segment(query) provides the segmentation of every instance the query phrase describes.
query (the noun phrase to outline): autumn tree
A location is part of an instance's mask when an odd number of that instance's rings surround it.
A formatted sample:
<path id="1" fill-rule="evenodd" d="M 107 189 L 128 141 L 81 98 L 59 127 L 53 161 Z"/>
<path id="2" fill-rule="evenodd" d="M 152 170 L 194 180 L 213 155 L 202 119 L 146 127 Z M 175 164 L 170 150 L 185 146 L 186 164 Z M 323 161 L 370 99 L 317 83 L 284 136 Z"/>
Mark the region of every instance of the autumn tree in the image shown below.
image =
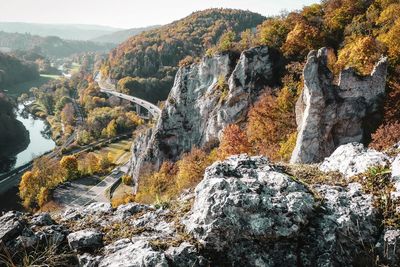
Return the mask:
<path id="1" fill-rule="evenodd" d="M 212 163 L 212 159 L 210 159 L 206 153 L 202 150 L 197 148 L 193 148 L 189 153 L 184 154 L 179 162 L 177 163 L 179 171 L 178 170 L 176 181 L 177 188 L 181 190 L 181 189 L 188 188 L 198 183 L 203 177 L 206 166 L 207 167 Z"/>
<path id="2" fill-rule="evenodd" d="M 346 67 L 353 67 L 360 73 L 364 75 L 369 75 L 373 68 L 376 63 L 384 53 L 384 48 L 381 43 L 372 37 L 367 36 L 365 37 L 359 37 L 354 40 L 350 41 L 339 51 L 338 60 L 335 66 L 339 69 L 342 69 Z"/>
<path id="3" fill-rule="evenodd" d="M 228 31 L 222 35 L 217 45 L 217 51 L 222 52 L 226 52 L 232 50 L 235 44 L 236 35 L 235 32 L 231 31 Z"/>
<path id="4" fill-rule="evenodd" d="M 249 141 L 257 153 L 265 155 L 272 159 L 282 159 L 279 154 L 281 144 L 283 144 L 289 139 L 291 134 L 296 131 L 296 128 L 294 116 L 294 104 L 296 97 L 296 93 L 292 92 L 288 87 L 285 87 L 278 92 L 278 96 L 275 96 L 273 92 L 269 91 L 265 92 L 259 99 L 254 106 L 249 112 L 248 119 L 248 123 L 246 131 Z"/>
<path id="5" fill-rule="evenodd" d="M 75 121 L 75 111 L 74 107 L 72 103 L 67 103 L 64 107 L 61 112 L 61 119 L 64 124 L 70 125 L 74 125 Z"/>
<path id="6" fill-rule="evenodd" d="M 61 159 L 60 163 L 61 167 L 65 170 L 66 174 L 65 180 L 71 180 L 75 179 L 79 177 L 78 164 L 77 158 L 73 155 L 68 155 L 70 156 L 65 156 Z"/>
<path id="7" fill-rule="evenodd" d="M 251 153 L 251 146 L 248 140 L 247 136 L 245 132 L 241 130 L 239 126 L 235 124 L 231 124 L 226 127 L 223 132 L 221 143 L 219 148 L 221 159 L 226 158 L 227 156 L 245 153 Z"/>
<path id="8" fill-rule="evenodd" d="M 258 42 L 263 45 L 266 45 L 273 48 L 280 49 L 286 40 L 287 35 L 290 30 L 290 26 L 284 18 L 272 18 L 265 21 L 259 26 L 257 35 Z"/>

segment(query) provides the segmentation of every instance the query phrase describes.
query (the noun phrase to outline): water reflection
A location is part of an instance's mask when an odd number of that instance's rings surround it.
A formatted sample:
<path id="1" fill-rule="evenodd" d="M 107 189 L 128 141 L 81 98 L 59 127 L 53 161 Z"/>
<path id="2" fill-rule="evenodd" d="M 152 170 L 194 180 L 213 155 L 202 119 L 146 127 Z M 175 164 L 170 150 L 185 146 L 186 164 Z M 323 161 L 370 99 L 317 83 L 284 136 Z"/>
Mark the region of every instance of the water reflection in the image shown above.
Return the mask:
<path id="1" fill-rule="evenodd" d="M 13 169 L 21 166 L 30 161 L 34 158 L 43 154 L 51 150 L 55 147 L 55 143 L 51 138 L 51 131 L 50 127 L 46 122 L 39 118 L 33 116 L 25 110 L 24 106 L 21 103 L 18 107 L 17 120 L 21 121 L 25 127 L 29 132 L 30 143 L 26 149 L 15 156 L 6 156 L 0 157 L 0 173 L 4 173 Z"/>

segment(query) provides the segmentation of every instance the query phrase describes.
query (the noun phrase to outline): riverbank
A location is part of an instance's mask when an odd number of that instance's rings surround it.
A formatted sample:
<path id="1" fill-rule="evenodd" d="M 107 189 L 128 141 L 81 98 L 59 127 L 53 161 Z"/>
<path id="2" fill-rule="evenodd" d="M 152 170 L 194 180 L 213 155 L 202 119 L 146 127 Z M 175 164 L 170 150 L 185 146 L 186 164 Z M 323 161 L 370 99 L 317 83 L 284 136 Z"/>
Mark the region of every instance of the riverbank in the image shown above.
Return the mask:
<path id="1" fill-rule="evenodd" d="M 47 122 L 39 118 L 35 117 L 28 113 L 24 111 L 24 106 L 19 103 L 16 120 L 18 121 L 19 127 L 23 127 L 25 132 L 25 137 L 27 137 L 27 140 L 23 140 L 19 142 L 21 147 L 16 153 L 4 153 L 2 159 L 0 159 L 0 164 L 4 165 L 8 164 L 4 170 L 0 172 L 3 173 L 19 167 L 29 162 L 34 158 L 42 155 L 51 150 L 55 148 L 55 143 L 48 134 L 50 130 Z"/>

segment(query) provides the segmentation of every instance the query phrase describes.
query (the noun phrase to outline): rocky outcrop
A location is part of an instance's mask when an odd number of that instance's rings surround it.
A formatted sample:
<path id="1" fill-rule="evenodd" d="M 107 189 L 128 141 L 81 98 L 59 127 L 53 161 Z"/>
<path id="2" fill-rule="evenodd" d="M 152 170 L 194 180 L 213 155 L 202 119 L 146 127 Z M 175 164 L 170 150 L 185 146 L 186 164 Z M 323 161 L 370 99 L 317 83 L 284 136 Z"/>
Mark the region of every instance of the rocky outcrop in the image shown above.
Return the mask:
<path id="1" fill-rule="evenodd" d="M 198 238 L 208 252 L 220 265 L 230 265 L 243 264 L 247 266 L 351 266 L 353 262 L 362 262 L 366 246 L 375 244 L 379 230 L 378 214 L 371 195 L 363 194 L 359 184 L 351 184 L 347 187 L 327 186 L 318 186 L 313 188 L 323 200 L 318 201 L 310 190 L 269 163 L 265 158 L 260 157 L 234 156 L 223 162 L 216 163 L 207 169 L 204 179 L 196 188 L 196 198 L 192 209 L 185 222 L 188 231 Z"/>
<path id="2" fill-rule="evenodd" d="M 198 64 L 180 68 L 176 76 L 175 82 L 164 107 L 161 115 L 155 127 L 140 135 L 132 148 L 131 173 L 136 179 L 139 175 L 140 170 L 154 164 L 156 169 L 165 160 L 175 160 L 183 153 L 189 151 L 194 146 L 200 147 L 218 142 L 221 132 L 226 125 L 233 123 L 239 123 L 245 120 L 249 108 L 256 99 L 262 89 L 273 82 L 273 64 L 268 47 L 257 47 L 243 52 L 238 60 L 234 54 L 222 54 L 212 57 L 206 57 Z"/>
<path id="3" fill-rule="evenodd" d="M 57 256 L 74 255 L 67 266 L 75 266 L 78 261 L 81 266 L 285 266 L 374 266 L 379 255 L 379 263 L 388 266 L 398 266 L 399 229 L 391 228 L 382 229 L 382 215 L 376 206 L 373 195 L 365 193 L 360 183 L 351 183 L 345 186 L 313 184 L 306 185 L 285 172 L 285 167 L 273 164 L 265 157 L 250 157 L 246 155 L 238 155 L 214 164 L 207 168 L 204 178 L 193 192 L 184 193 L 169 209 L 157 209 L 153 206 L 134 203 L 123 205 L 115 209 L 103 204 L 92 204 L 86 208 L 72 208 L 51 218 L 48 214 L 30 215 L 19 213 L 8 213 L 0 217 L 3 227 L 1 240 L 9 251 L 18 252 L 29 251 L 50 240 L 52 244 L 57 244 Z"/>
<path id="4" fill-rule="evenodd" d="M 366 172 L 369 168 L 374 167 L 390 167 L 390 158 L 383 153 L 369 148 L 365 148 L 363 144 L 357 143 L 348 143 L 350 144 L 343 145 L 339 147 L 334 151 L 330 157 L 326 158 L 319 167 L 320 170 L 324 172 L 333 172 L 337 171 L 347 178 Z"/>
<path id="5" fill-rule="evenodd" d="M 371 132 L 375 130 L 381 118 L 382 101 L 385 91 L 387 68 L 387 59 L 383 58 L 378 62 L 369 76 L 358 76 L 352 68 L 341 71 L 338 85 L 334 84 L 332 74 L 327 66 L 327 49 L 323 48 L 318 51 L 310 51 L 303 73 L 304 79 L 304 87 L 303 92 L 296 105 L 296 119 L 298 127 L 298 136 L 296 146 L 292 154 L 291 163 L 313 163 L 321 161 L 341 145 L 352 142 L 365 143 L 369 141 Z"/>
<path id="6" fill-rule="evenodd" d="M 70 248 L 77 251 L 83 251 L 87 249 L 91 249 L 92 250 L 98 248 L 102 246 L 102 233 L 99 232 L 94 230 L 85 230 L 87 229 L 75 232 L 74 232 L 68 235 L 67 238 Z"/>

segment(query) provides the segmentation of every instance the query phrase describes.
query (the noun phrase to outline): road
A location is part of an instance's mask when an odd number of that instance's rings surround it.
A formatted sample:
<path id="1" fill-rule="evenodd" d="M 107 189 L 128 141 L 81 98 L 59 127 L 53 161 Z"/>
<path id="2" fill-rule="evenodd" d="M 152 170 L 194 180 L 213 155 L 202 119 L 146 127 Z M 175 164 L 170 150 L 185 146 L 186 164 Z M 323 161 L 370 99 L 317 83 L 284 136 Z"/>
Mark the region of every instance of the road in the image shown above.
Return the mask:
<path id="1" fill-rule="evenodd" d="M 144 108 L 145 109 L 153 116 L 151 117 L 157 118 L 159 117 L 161 113 L 161 109 L 157 106 L 147 101 L 140 98 L 135 97 L 118 92 L 115 90 L 115 86 L 106 80 L 102 80 L 101 78 L 101 74 L 99 72 L 96 76 L 95 80 L 98 84 L 100 88 L 100 91 L 106 93 L 110 95 L 113 95 L 118 97 L 129 101 Z"/>
<path id="2" fill-rule="evenodd" d="M 75 181 L 66 183 L 56 188 L 53 193 L 53 199 L 56 203 L 62 207 L 83 207 L 95 202 L 110 202 L 110 198 L 106 195 L 106 191 L 108 190 L 127 172 L 129 163 L 125 163 L 124 165 L 116 167 L 110 174 L 103 179 L 97 176 L 94 176 L 82 178 Z M 122 159 L 124 155 L 121 155 L 120 159 L 117 162 Z"/>

